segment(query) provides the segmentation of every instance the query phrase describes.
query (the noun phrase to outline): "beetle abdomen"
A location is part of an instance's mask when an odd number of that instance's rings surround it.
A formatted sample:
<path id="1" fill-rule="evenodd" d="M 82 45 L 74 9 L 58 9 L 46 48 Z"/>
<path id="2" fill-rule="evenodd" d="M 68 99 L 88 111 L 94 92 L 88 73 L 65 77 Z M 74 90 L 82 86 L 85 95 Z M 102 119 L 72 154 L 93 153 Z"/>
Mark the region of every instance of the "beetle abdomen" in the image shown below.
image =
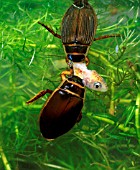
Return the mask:
<path id="1" fill-rule="evenodd" d="M 76 2 L 68 9 L 63 18 L 62 24 L 62 28 L 61 33 L 62 41 L 64 45 L 69 44 L 73 44 L 73 43 L 86 45 L 90 45 L 92 42 L 94 38 L 95 32 L 97 26 L 97 22 L 96 15 L 93 9 L 88 3 L 88 2 L 83 1 L 83 6 L 81 7 L 78 6 L 78 1 L 76 4 Z"/>
<path id="2" fill-rule="evenodd" d="M 49 98 L 45 105 L 44 106 L 41 112 L 39 123 L 40 123 L 40 129 L 43 136 L 47 139 L 53 139 L 67 132 L 73 127 L 77 120 L 80 114 L 81 110 L 83 106 L 83 99 L 78 97 L 74 95 L 60 90 L 62 89 L 57 89 Z"/>

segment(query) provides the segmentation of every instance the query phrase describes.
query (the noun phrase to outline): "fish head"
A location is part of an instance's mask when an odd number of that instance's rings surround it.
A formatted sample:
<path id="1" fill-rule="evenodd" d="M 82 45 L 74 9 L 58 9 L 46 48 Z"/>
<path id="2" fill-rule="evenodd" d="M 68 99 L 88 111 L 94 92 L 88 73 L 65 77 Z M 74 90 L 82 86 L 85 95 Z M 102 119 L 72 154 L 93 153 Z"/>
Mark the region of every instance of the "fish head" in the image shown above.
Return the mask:
<path id="1" fill-rule="evenodd" d="M 106 92 L 108 89 L 107 85 L 103 78 L 94 70 L 89 70 L 86 72 L 85 73 L 83 77 L 83 81 L 82 79 L 84 85 L 88 88 L 96 91 Z"/>

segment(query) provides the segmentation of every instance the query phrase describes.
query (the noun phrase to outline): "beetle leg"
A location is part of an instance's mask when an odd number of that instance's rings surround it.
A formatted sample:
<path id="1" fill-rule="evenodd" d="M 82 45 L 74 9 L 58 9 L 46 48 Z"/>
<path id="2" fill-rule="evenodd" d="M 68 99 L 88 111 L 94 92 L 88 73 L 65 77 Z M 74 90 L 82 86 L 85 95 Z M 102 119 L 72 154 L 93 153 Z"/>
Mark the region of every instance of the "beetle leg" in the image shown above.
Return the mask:
<path id="1" fill-rule="evenodd" d="M 89 63 L 89 58 L 87 56 L 85 57 L 86 67 Z"/>
<path id="2" fill-rule="evenodd" d="M 48 31 L 56 37 L 60 39 L 61 39 L 61 35 L 60 35 L 56 33 L 50 28 L 46 25 L 40 22 L 37 23 L 41 25 L 42 25 L 42 26 L 48 30 Z"/>
<path id="3" fill-rule="evenodd" d="M 73 71 L 73 69 L 71 69 L 69 70 L 63 71 L 61 74 L 62 81 L 66 79 L 66 75 L 72 75 Z"/>
<path id="4" fill-rule="evenodd" d="M 81 111 L 77 119 L 77 123 L 81 121 L 80 120 L 82 119 L 82 113 Z"/>
<path id="5" fill-rule="evenodd" d="M 94 38 L 94 42 L 95 41 L 108 38 L 115 37 L 120 37 L 122 35 L 119 34 L 115 34 L 117 35 L 107 35 L 101 36 L 97 38 Z"/>
<path id="6" fill-rule="evenodd" d="M 66 57 L 66 62 L 68 65 L 69 61 L 69 60 L 67 56 Z"/>
<path id="7" fill-rule="evenodd" d="M 28 104 L 29 104 L 33 102 L 43 96 L 47 93 L 51 93 L 50 94 L 54 91 L 48 89 L 47 90 L 43 90 L 41 91 L 32 98 L 25 103 Z"/>
<path id="8" fill-rule="evenodd" d="M 61 39 L 61 35 L 60 35 L 56 33 L 50 28 L 46 25 L 42 23 L 39 21 L 38 20 L 38 24 L 42 25 L 44 28 L 45 28 L 52 34 L 56 37 L 60 39 Z M 101 36 L 97 38 L 94 38 L 93 42 L 94 41 L 95 41 L 108 38 L 114 37 L 118 37 L 122 36 L 119 34 L 115 34 L 117 35 L 107 35 Z"/>

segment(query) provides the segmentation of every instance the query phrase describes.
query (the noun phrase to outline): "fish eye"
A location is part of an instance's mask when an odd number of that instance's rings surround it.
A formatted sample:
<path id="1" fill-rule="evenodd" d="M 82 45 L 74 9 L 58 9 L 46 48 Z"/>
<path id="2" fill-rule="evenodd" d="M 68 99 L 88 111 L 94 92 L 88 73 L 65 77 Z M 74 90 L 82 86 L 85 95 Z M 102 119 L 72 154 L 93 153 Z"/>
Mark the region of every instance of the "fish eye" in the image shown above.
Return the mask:
<path id="1" fill-rule="evenodd" d="M 100 82 L 95 82 L 94 85 L 95 88 L 98 89 L 102 87 L 102 86 Z"/>

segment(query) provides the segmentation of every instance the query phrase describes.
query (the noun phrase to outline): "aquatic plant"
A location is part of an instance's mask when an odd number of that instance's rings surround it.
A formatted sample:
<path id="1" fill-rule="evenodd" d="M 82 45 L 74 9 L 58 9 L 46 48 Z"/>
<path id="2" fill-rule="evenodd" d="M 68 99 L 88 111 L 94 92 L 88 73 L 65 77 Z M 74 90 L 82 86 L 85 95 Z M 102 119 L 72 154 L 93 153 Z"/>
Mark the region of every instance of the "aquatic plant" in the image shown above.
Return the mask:
<path id="1" fill-rule="evenodd" d="M 24 103 L 39 91 L 48 88 L 53 90 L 58 86 L 61 80 L 60 73 L 67 68 L 64 60 L 65 56 L 62 45 L 60 40 L 54 37 L 43 28 L 36 22 L 41 21 L 47 24 L 57 32 L 60 33 L 60 25 L 63 15 L 72 2 L 64 0 L 60 1 L 49 0 L 47 1 L 21 1 L 15 0 L 13 1 L 5 1 L 1 2 L 0 7 L 1 14 L 0 19 L 1 23 L 0 30 L 1 34 L 0 51 L 0 85 L 1 89 L 0 102 L 0 152 L 1 156 L 0 165 L 0 169 L 10 170 L 17 169 L 15 170 L 34 169 L 39 170 L 50 169 L 77 170 L 84 169 L 88 170 L 121 169 L 132 169 L 136 170 L 140 169 L 139 161 L 140 155 L 140 111 L 139 113 L 140 98 L 139 87 L 140 83 L 139 62 L 140 46 L 139 30 L 140 32 L 139 4 L 139 0 L 117 1 L 107 1 L 101 0 L 97 2 L 89 2 L 94 8 L 97 14 L 98 20 L 98 28 L 96 33 L 96 37 L 106 34 L 121 34 L 120 38 L 112 38 L 93 42 L 89 52 L 90 63 L 89 68 L 97 70 L 106 80 L 109 90 L 104 93 L 92 91 L 87 89 L 85 104 L 82 111 L 83 117 L 81 121 L 67 134 L 51 142 L 47 142 L 40 134 L 38 126 L 38 118 L 40 110 L 48 96 L 46 96 L 29 106 Z"/>

